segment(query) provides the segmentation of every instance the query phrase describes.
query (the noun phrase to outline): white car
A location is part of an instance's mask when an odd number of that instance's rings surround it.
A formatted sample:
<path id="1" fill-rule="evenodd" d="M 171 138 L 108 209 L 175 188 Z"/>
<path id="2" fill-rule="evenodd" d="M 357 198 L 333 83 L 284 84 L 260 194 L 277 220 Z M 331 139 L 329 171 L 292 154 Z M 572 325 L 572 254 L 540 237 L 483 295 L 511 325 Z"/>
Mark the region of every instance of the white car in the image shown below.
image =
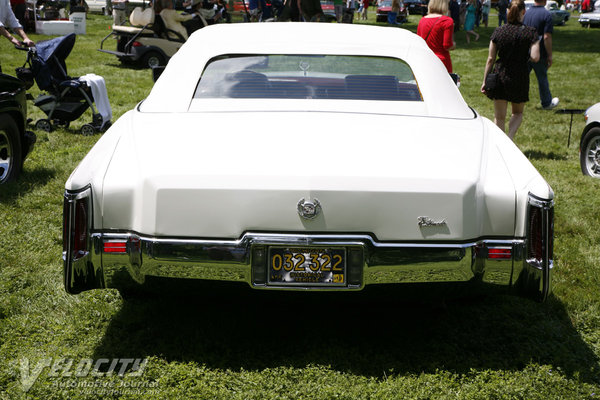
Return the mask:
<path id="1" fill-rule="evenodd" d="M 64 273 L 66 290 L 71 294 L 94 288 L 117 288 L 126 293 L 159 281 L 172 282 L 178 278 L 244 283 L 257 290 L 358 291 L 368 286 L 429 284 L 434 291 L 446 285 L 480 289 L 511 288 L 540 300 L 549 294 L 553 260 L 553 190 L 511 140 L 491 122 L 469 107 L 441 62 L 420 37 L 404 29 L 344 24 L 281 23 L 214 25 L 195 32 L 171 60 L 146 99 L 121 117 L 103 136 L 67 180 L 64 202 Z"/>
<path id="2" fill-rule="evenodd" d="M 600 9 L 596 5 L 596 9 L 592 12 L 586 13 L 581 14 L 578 21 L 582 26 L 583 27 L 600 27 Z"/>
<path id="3" fill-rule="evenodd" d="M 584 175 L 600 178 L 600 103 L 597 103 L 586 110 L 584 116 L 586 123 L 580 139 L 580 163 L 581 169 Z"/>

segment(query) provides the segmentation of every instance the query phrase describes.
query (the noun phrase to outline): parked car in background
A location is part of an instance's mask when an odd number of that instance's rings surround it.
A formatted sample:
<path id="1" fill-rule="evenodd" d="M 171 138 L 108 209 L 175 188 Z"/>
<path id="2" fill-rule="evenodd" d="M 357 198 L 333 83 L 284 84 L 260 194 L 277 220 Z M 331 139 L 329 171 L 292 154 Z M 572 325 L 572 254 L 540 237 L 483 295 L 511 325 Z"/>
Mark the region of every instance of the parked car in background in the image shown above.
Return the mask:
<path id="1" fill-rule="evenodd" d="M 557 2 L 553 0 L 548 0 L 545 7 L 551 14 L 552 18 L 553 25 L 563 25 L 569 20 L 570 16 L 570 12 L 565 10 L 560 9 Z M 532 8 L 535 3 L 533 0 L 526 0 L 525 3 L 526 9 Z"/>
<path id="2" fill-rule="evenodd" d="M 376 17 L 376 22 L 388 22 L 388 14 L 391 10 L 392 6 L 392 0 L 382 0 L 379 4 L 377 8 Z M 407 21 L 407 17 L 408 13 L 407 9 L 404 3 L 400 1 L 400 11 L 397 16 L 396 21 L 398 23 L 403 23 Z"/>
<path id="3" fill-rule="evenodd" d="M 425 16 L 428 11 L 428 0 L 403 0 L 405 6 L 407 10 L 408 15 L 418 15 Z"/>
<path id="4" fill-rule="evenodd" d="M 581 14 L 578 20 L 582 27 L 600 27 L 600 8 L 597 7 L 595 11 L 588 13 Z"/>
<path id="5" fill-rule="evenodd" d="M 600 103 L 597 103 L 586 110 L 584 116 L 586 123 L 580 139 L 580 165 L 583 174 L 597 178 L 600 178 Z"/>
<path id="6" fill-rule="evenodd" d="M 334 4 L 332 0 L 322 0 L 320 1 L 322 10 L 325 17 L 325 21 L 327 22 L 331 22 L 336 21 L 336 17 L 334 8 Z"/>
<path id="7" fill-rule="evenodd" d="M 517 146 L 496 125 L 468 106 L 444 67 L 422 39 L 408 30 L 358 24 L 307 24 L 283 23 L 213 25 L 195 32 L 169 62 L 147 98 L 116 121 L 81 162 L 66 183 L 64 198 L 64 285 L 69 294 L 97 288 L 116 288 L 126 293 L 161 282 L 166 284 L 188 280 L 223 282 L 256 290 L 349 292 L 370 289 L 419 287 L 441 293 L 449 286 L 459 288 L 461 296 L 473 289 L 490 292 L 503 287 L 543 301 L 550 292 L 553 267 L 553 191 Z M 239 38 L 270 38 L 251 41 Z"/>
<path id="8" fill-rule="evenodd" d="M 26 83 L 19 79 L 2 73 L 0 68 L 0 184 L 12 181 L 16 179 L 22 170 L 23 163 L 27 155 L 32 151 L 36 138 L 32 132 L 26 130 L 27 118 L 26 87 Z"/>

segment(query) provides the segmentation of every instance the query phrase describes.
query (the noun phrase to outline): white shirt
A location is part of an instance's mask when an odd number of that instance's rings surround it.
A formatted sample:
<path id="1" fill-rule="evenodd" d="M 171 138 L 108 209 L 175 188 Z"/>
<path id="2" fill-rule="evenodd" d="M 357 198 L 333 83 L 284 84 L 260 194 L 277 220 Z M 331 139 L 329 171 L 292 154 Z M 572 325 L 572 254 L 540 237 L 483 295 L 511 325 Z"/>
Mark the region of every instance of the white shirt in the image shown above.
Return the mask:
<path id="1" fill-rule="evenodd" d="M 0 27 L 7 28 L 5 27 L 14 28 L 23 28 L 15 16 L 10 5 L 10 0 L 0 0 Z"/>

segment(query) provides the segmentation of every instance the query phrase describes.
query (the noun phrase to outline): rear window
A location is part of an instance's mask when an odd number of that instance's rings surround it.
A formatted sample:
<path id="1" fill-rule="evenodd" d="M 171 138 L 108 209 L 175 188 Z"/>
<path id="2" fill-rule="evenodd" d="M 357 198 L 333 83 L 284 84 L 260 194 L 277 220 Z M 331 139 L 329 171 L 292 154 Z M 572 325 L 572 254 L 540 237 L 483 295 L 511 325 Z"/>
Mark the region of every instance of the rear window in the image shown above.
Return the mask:
<path id="1" fill-rule="evenodd" d="M 364 56 L 327 55 L 223 55 L 210 60 L 204 70 L 195 92 L 194 98 L 269 98 L 292 99 L 335 99 L 401 101 L 423 101 L 413 74 L 408 64 L 398 58 Z"/>

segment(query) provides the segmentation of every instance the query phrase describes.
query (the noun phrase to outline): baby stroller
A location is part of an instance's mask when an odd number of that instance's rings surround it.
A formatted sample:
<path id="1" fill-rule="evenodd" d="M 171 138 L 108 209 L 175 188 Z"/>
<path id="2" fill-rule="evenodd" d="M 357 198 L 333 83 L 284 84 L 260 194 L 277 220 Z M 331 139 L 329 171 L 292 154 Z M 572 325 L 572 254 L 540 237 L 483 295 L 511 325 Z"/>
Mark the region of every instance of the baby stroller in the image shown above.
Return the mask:
<path id="1" fill-rule="evenodd" d="M 29 48 L 26 63 L 30 68 L 17 68 L 17 75 L 22 79 L 31 81 L 33 76 L 40 90 L 45 91 L 49 94 L 42 94 L 34 100 L 34 105 L 38 107 L 47 115 L 47 119 L 41 119 L 36 122 L 35 128 L 49 132 L 57 126 L 68 127 L 71 121 L 78 119 L 90 106 L 92 113 L 92 122 L 82 126 L 81 131 L 82 135 L 92 135 L 97 132 L 104 132 L 110 125 L 111 113 L 103 78 L 95 75 L 89 75 L 79 78 L 72 78 L 68 76 L 65 61 L 74 46 L 76 35 L 71 34 L 56 38 L 38 43 L 35 48 Z M 94 96 L 97 96 L 98 113 L 94 105 Z"/>

